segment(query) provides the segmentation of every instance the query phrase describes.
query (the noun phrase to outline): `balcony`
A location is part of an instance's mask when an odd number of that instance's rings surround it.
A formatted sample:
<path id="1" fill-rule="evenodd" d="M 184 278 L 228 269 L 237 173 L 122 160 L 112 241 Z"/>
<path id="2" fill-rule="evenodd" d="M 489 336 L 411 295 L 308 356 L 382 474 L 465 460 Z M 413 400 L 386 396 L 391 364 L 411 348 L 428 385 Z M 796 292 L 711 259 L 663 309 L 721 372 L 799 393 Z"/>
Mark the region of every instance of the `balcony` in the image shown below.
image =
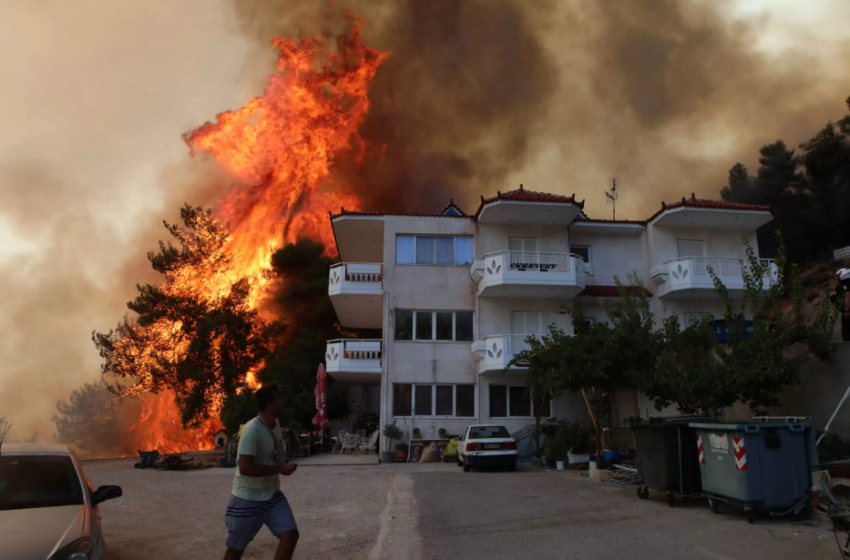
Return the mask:
<path id="1" fill-rule="evenodd" d="M 378 263 L 340 263 L 330 268 L 328 292 L 337 315 L 341 326 L 349 328 L 382 328 L 382 265 Z"/>
<path id="2" fill-rule="evenodd" d="M 326 353 L 326 371 L 337 381 L 344 384 L 365 385 L 373 385 L 380 384 L 382 372 L 381 360 L 382 356 L 382 340 L 339 339 L 328 341 Z"/>
<path id="3" fill-rule="evenodd" d="M 728 289 L 730 296 L 735 297 L 743 294 L 744 286 L 742 271 L 747 265 L 743 260 L 731 258 L 701 257 L 685 257 L 671 260 L 653 269 L 649 274 L 658 287 L 657 297 L 678 298 L 707 298 L 717 296 L 710 271 L 713 271 Z M 773 261 L 765 259 L 761 261 L 770 263 L 770 273 L 762 280 L 764 289 L 768 289 L 778 278 L 778 268 Z"/>
<path id="4" fill-rule="evenodd" d="M 472 343 L 471 348 L 473 356 L 478 362 L 478 374 L 502 372 L 518 352 L 529 349 L 529 345 L 525 342 L 529 335 L 493 335 Z M 520 366 L 514 366 L 510 369 L 525 369 Z"/>
<path id="5" fill-rule="evenodd" d="M 474 281 L 478 282 L 478 295 L 493 297 L 557 297 L 572 298 L 585 288 L 585 270 L 583 260 L 577 255 L 566 253 L 556 253 L 499 251 L 487 254 L 483 260 L 477 261 L 471 266 L 471 274 Z"/>

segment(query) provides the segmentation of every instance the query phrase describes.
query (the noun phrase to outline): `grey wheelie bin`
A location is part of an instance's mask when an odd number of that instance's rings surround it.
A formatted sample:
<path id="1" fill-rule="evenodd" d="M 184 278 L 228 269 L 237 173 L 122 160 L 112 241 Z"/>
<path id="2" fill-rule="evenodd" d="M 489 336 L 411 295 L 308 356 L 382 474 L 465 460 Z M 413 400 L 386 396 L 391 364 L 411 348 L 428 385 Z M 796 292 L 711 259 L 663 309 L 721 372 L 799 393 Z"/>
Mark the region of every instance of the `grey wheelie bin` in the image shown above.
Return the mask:
<path id="1" fill-rule="evenodd" d="M 749 522 L 753 523 L 756 511 L 773 515 L 798 514 L 807 504 L 812 483 L 811 468 L 817 461 L 810 417 L 761 417 L 750 423 L 691 423 L 698 436 L 698 457 L 703 491 L 709 498 L 712 511 L 717 513 L 720 502 L 743 509 Z"/>
<path id="2" fill-rule="evenodd" d="M 670 506 L 674 505 L 675 494 L 685 497 L 700 495 L 702 491 L 700 470 L 697 455 L 697 438 L 695 430 L 688 425 L 694 422 L 709 423 L 718 422 L 717 419 L 700 416 L 689 415 L 663 418 L 652 418 L 648 420 L 636 418 L 631 419 L 630 426 L 634 437 L 637 454 L 636 463 L 639 475 L 643 482 L 637 491 L 638 497 L 645 500 L 648 496 L 648 489 L 665 492 Z"/>

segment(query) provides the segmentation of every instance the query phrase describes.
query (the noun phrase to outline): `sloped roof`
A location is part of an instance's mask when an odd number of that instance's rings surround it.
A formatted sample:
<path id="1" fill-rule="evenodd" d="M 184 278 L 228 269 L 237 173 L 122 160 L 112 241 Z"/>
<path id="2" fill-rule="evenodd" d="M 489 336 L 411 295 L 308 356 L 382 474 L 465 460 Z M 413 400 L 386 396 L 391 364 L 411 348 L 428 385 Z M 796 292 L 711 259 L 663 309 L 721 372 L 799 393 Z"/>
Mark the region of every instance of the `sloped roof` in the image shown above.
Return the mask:
<path id="1" fill-rule="evenodd" d="M 703 199 L 697 199 L 693 193 L 691 199 L 682 198 L 681 200 L 671 204 L 662 203 L 661 209 L 650 217 L 646 222 L 650 222 L 667 210 L 683 207 L 725 210 L 762 212 L 769 212 L 773 215 L 773 206 L 735 203 Z"/>
<path id="2" fill-rule="evenodd" d="M 476 219 L 478 217 L 485 206 L 500 201 L 531 202 L 572 204 L 583 210 L 584 202 L 575 202 L 575 195 L 569 196 L 558 195 L 526 190 L 521 184 L 519 189 L 503 193 L 497 190 L 497 196 L 489 198 L 485 198 L 481 195 L 481 203 L 475 214 Z"/>

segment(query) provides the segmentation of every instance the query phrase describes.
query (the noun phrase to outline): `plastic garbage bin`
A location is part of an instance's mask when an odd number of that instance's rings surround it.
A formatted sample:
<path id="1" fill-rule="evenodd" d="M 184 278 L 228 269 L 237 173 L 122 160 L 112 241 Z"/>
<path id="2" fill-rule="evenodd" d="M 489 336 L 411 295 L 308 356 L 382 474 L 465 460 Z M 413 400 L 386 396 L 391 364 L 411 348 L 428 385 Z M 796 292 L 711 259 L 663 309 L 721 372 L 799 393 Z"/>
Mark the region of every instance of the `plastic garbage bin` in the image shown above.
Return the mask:
<path id="1" fill-rule="evenodd" d="M 781 418 L 761 417 L 750 423 L 691 423 L 698 436 L 698 454 L 703 492 L 709 496 L 712 511 L 717 513 L 720 501 L 743 509 L 749 522 L 753 523 L 756 511 L 774 515 L 797 514 L 806 506 L 812 484 L 811 468 L 817 461 L 810 417 Z"/>
<path id="2" fill-rule="evenodd" d="M 645 485 L 638 487 L 638 496 L 643 499 L 648 498 L 648 488 L 667 493 L 668 503 L 672 508 L 676 494 L 685 497 L 699 495 L 702 490 L 699 463 L 696 455 L 697 449 L 696 432 L 688 426 L 694 422 L 711 423 L 719 421 L 717 419 L 700 416 L 689 415 L 664 418 L 652 418 L 648 420 L 633 418 L 630 426 L 634 435 L 637 455 L 636 460 L 639 475 Z"/>

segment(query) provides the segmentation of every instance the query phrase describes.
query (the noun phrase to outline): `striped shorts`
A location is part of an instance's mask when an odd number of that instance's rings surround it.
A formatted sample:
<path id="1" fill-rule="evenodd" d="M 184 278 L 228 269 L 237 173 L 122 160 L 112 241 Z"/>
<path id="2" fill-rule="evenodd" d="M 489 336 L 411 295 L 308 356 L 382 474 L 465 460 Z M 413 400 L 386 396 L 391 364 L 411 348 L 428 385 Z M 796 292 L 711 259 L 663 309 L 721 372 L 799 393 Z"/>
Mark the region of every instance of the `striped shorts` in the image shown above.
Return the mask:
<path id="1" fill-rule="evenodd" d="M 296 529 L 297 527 L 291 508 L 282 492 L 278 491 L 272 499 L 267 501 L 252 501 L 231 495 L 225 518 L 225 524 L 228 530 L 226 546 L 231 549 L 243 551 L 255 537 L 263 525 L 267 526 L 275 537 L 284 532 Z"/>

